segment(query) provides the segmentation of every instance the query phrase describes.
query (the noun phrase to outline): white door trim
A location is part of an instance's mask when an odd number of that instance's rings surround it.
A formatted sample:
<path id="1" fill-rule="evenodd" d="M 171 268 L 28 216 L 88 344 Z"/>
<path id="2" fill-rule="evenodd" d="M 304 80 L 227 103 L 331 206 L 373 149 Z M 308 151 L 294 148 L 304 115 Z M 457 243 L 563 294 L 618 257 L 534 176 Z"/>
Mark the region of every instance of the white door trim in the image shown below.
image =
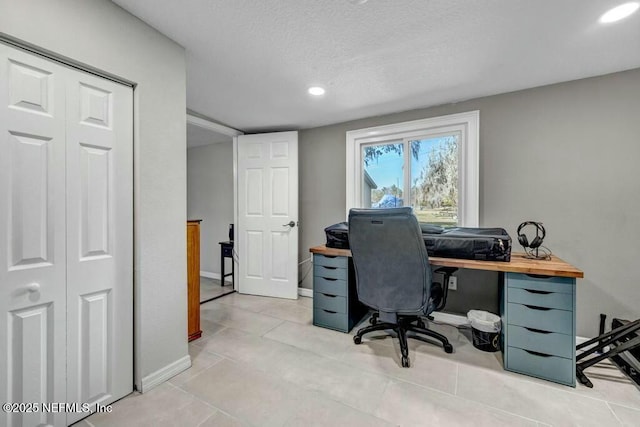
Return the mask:
<path id="1" fill-rule="evenodd" d="M 238 130 L 215 122 L 211 120 L 196 116 L 188 111 L 187 112 L 187 123 L 195 126 L 218 133 L 232 137 L 233 137 L 245 134 Z"/>
<path id="2" fill-rule="evenodd" d="M 96 76 L 102 78 L 127 86 L 135 88 L 136 83 L 122 77 L 107 72 L 56 53 L 14 37 L 1 31 L 0 33 L 0 41 L 8 45 L 49 60 L 65 66 L 73 68 Z"/>
<path id="3" fill-rule="evenodd" d="M 221 124 L 205 118 L 197 116 L 188 111 L 187 112 L 187 124 L 195 126 L 224 135 L 232 137 L 233 151 L 233 205 L 233 223 L 238 225 L 237 194 L 237 137 L 245 134 L 244 132 Z M 234 270 L 234 290 L 238 290 L 237 285 L 238 281 L 237 274 L 238 276 L 237 253 L 235 246 L 233 252 L 232 262 L 236 263 Z M 236 237 L 234 235 L 234 241 L 236 241 Z"/>
<path id="4" fill-rule="evenodd" d="M 237 239 L 238 211 L 238 138 L 239 135 L 233 137 L 233 211 L 234 209 L 233 217 L 235 226 L 234 227 L 234 234 L 233 239 L 235 243 Z M 238 289 L 239 265 L 235 265 L 233 270 L 234 274 L 233 277 L 234 289 L 237 293 Z M 232 255 L 232 262 L 236 264 L 237 256 L 237 249 L 234 244 Z"/>

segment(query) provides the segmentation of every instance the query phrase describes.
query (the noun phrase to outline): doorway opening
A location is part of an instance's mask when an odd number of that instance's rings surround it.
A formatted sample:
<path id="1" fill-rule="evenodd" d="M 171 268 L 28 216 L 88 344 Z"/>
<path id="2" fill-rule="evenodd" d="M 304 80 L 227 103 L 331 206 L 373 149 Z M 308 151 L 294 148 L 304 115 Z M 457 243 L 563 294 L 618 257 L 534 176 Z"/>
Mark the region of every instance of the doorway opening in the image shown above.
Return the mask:
<path id="1" fill-rule="evenodd" d="M 187 117 L 187 217 L 191 220 L 201 220 L 200 245 L 200 304 L 204 303 L 234 292 L 237 288 L 235 277 L 237 270 L 237 257 L 234 245 L 234 232 L 235 214 L 234 137 L 243 133 L 188 112 Z"/>

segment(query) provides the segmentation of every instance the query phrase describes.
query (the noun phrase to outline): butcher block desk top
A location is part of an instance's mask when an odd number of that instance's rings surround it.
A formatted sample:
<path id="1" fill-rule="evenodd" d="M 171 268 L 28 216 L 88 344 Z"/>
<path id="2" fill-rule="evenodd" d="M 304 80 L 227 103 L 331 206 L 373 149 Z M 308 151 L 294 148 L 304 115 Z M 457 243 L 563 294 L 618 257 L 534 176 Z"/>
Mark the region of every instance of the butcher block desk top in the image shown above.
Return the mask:
<path id="1" fill-rule="evenodd" d="M 511 262 L 487 261 L 472 260 L 453 258 L 433 257 L 429 257 L 430 264 L 437 266 L 455 267 L 460 268 L 503 272 L 520 273 L 537 275 L 578 278 L 583 278 L 585 274 L 581 270 L 557 257 L 552 255 L 550 260 L 537 260 L 526 258 L 524 253 L 511 253 Z M 311 253 L 329 256 L 351 256 L 351 251 L 346 249 L 327 248 L 324 244 L 309 249 Z"/>

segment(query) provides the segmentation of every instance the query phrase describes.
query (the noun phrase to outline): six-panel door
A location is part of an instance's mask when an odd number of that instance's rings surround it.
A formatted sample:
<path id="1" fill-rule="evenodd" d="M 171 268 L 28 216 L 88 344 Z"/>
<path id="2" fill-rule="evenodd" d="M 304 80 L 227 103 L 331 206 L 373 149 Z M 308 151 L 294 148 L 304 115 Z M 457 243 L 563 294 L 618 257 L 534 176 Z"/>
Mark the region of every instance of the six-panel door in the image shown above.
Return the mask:
<path id="1" fill-rule="evenodd" d="M 0 44 L 0 401 L 20 403 L 108 403 L 129 393 L 132 385 L 132 89 L 57 64 Z M 23 414 L 0 414 L 0 426 L 51 424 L 63 426 L 86 416 L 86 412 L 48 413 L 41 411 Z"/>
<path id="2" fill-rule="evenodd" d="M 297 299 L 298 287 L 297 273 L 298 265 L 298 173 L 297 132 L 280 132 L 265 134 L 243 135 L 238 137 L 238 235 L 236 245 L 239 255 L 239 292 L 251 294 L 293 299 Z"/>

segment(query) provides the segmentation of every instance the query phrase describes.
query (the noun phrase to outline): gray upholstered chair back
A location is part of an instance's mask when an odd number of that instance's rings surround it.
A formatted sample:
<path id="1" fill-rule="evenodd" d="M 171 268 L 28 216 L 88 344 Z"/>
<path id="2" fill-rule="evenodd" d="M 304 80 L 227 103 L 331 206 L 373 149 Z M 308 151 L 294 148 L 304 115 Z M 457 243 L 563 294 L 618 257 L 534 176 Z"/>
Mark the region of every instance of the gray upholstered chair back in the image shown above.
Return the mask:
<path id="1" fill-rule="evenodd" d="M 356 275 L 358 299 L 369 307 L 379 310 L 381 318 L 389 317 L 385 313 L 402 314 L 421 314 L 425 312 L 430 297 L 431 275 L 427 253 L 418 222 L 410 207 L 388 209 L 351 209 L 349 213 L 349 239 Z"/>

